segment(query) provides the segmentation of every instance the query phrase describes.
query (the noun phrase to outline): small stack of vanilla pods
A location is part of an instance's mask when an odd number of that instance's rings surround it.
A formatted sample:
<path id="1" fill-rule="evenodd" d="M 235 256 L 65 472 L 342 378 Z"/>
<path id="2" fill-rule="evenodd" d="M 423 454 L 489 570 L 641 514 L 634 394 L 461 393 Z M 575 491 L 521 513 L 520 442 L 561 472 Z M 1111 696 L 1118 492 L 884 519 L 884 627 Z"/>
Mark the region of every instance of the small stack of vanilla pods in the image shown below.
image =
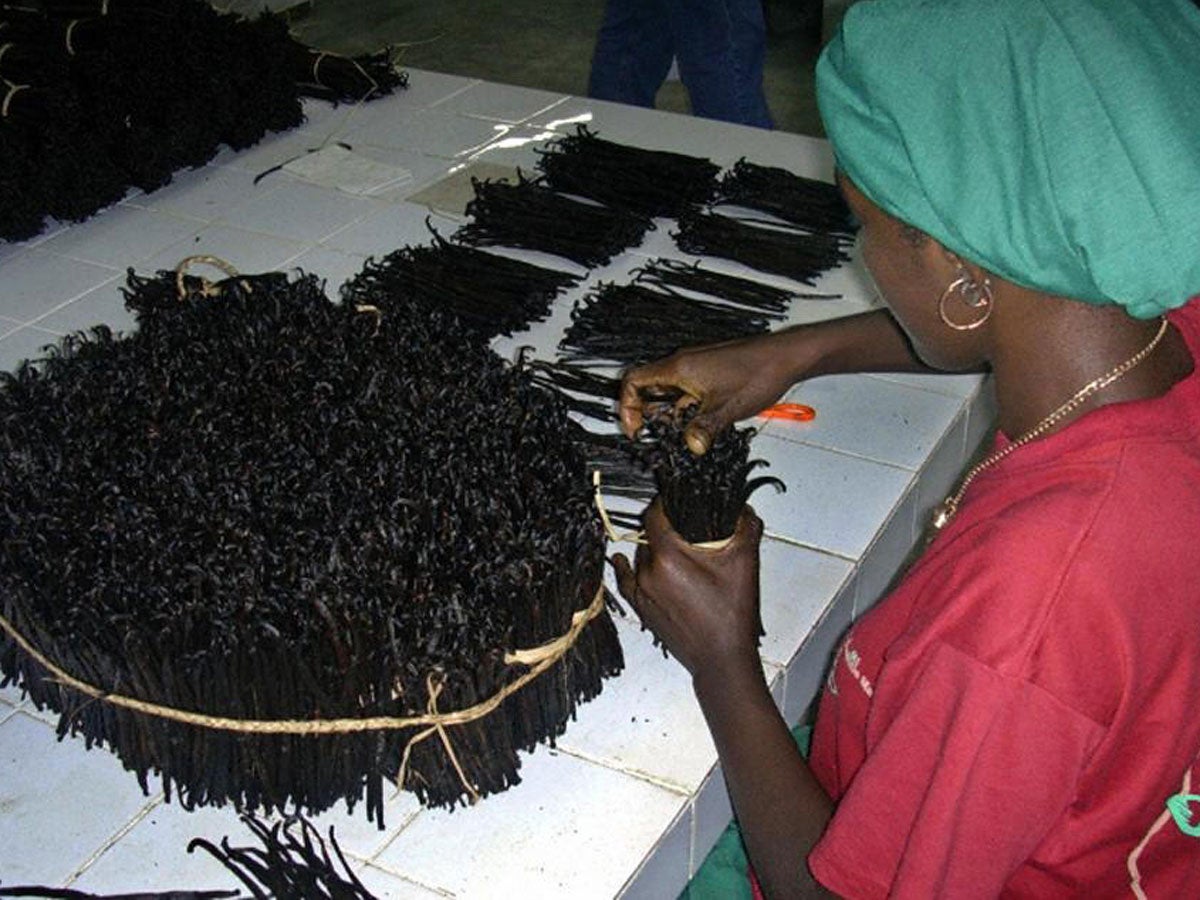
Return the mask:
<path id="1" fill-rule="evenodd" d="M 758 165 L 743 158 L 720 178 L 714 204 L 730 204 L 767 213 L 806 230 L 850 237 L 857 229 L 854 218 L 839 189 L 831 183 L 801 176 L 781 168 Z"/>
<path id="2" fill-rule="evenodd" d="M 619 208 L 573 198 L 558 192 L 538 179 L 529 179 L 519 172 L 517 181 L 472 179 L 475 195 L 465 208 L 470 221 L 455 233 L 455 240 L 473 246 L 500 246 L 517 247 L 562 256 L 588 268 L 604 264 L 626 249 L 639 243 L 654 224 L 648 217 Z"/>
<path id="3" fill-rule="evenodd" d="M 538 166 L 548 185 L 557 191 L 589 198 L 612 207 L 629 210 L 647 217 L 678 217 L 687 207 L 709 202 L 715 195 L 720 167 L 710 160 L 677 153 L 646 149 L 602 139 L 581 124 L 575 134 L 554 139 L 541 154 Z"/>
<path id="4" fill-rule="evenodd" d="M 511 335 L 548 316 L 554 298 L 567 288 L 578 283 L 577 276 L 447 241 L 435 233 L 432 245 L 403 247 L 377 260 L 369 260 L 360 272 L 340 288 L 343 301 L 351 305 L 374 307 L 389 314 L 406 315 L 407 308 L 440 309 L 453 315 L 482 342 L 499 335 Z"/>

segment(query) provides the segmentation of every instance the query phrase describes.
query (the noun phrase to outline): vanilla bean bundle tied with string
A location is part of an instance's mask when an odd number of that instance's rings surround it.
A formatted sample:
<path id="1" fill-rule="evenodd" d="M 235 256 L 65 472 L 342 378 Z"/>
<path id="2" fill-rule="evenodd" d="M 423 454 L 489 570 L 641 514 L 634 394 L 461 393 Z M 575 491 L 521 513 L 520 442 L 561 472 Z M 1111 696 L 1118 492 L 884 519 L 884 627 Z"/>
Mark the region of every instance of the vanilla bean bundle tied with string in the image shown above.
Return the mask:
<path id="1" fill-rule="evenodd" d="M 787 489 L 781 480 L 771 476 L 749 477 L 752 471 L 767 464 L 761 460 L 749 460 L 749 453 L 755 429 L 730 427 L 716 435 L 706 453 L 698 456 L 688 447 L 683 437 L 685 428 L 697 411 L 697 406 L 689 406 L 679 413 L 672 411 L 652 415 L 645 424 L 647 446 L 644 451 L 653 470 L 664 511 L 673 528 L 689 543 L 705 545 L 726 541 L 733 535 L 739 518 L 752 493 L 760 487 L 771 485 L 779 492 Z"/>
<path id="2" fill-rule="evenodd" d="M 402 316 L 372 307 L 330 303 L 314 276 L 234 275 L 212 284 L 184 271 L 130 279 L 126 298 L 139 326 L 125 337 L 101 328 L 65 339 L 43 360 L 0 378 L 0 674 L 21 686 L 35 704 L 60 713 L 59 731 L 111 748 L 148 791 L 152 779 L 187 808 L 231 803 L 242 809 L 321 811 L 342 800 L 381 823 L 386 780 L 414 792 L 423 804 L 449 807 L 503 790 L 519 781 L 517 752 L 561 734 L 578 704 L 594 696 L 623 663 L 602 585 L 604 539 L 584 462 L 570 434 L 566 408 L 519 367 L 504 362 L 442 312 L 411 309 Z"/>

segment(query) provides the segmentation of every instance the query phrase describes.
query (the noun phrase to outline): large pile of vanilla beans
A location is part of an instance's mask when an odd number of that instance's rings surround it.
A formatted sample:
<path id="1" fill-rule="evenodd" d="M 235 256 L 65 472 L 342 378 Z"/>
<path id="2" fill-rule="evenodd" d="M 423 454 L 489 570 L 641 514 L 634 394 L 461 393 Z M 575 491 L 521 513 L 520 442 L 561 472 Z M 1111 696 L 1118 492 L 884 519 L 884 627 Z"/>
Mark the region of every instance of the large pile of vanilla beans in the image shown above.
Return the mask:
<path id="1" fill-rule="evenodd" d="M 41 232 L 47 218 L 78 222 L 120 198 L 132 187 L 149 192 L 167 183 L 178 169 L 203 165 L 224 145 L 241 150 L 271 132 L 295 127 L 303 121 L 302 95 L 335 100 L 361 100 L 387 93 L 407 80 L 382 53 L 350 60 L 319 52 L 295 42 L 282 19 L 268 12 L 253 20 L 218 12 L 206 0 L 30 0 L 0 4 L 0 201 L 0 240 L 21 240 Z"/>
<path id="2" fill-rule="evenodd" d="M 555 297 L 568 287 L 578 284 L 577 276 L 444 240 L 434 231 L 432 245 L 403 247 L 377 260 L 368 260 L 361 271 L 340 288 L 345 303 L 370 306 L 403 316 L 409 307 L 416 307 L 418 316 L 424 309 L 439 309 L 455 315 L 464 328 L 485 342 L 498 335 L 509 335 L 547 317 Z"/>
<path id="3" fill-rule="evenodd" d="M 604 542 L 582 456 L 569 431 L 564 403 L 535 384 L 526 369 L 503 362 L 449 315 L 410 308 L 404 315 L 327 301 L 316 277 L 269 274 L 203 282 L 166 272 L 152 278 L 130 275 L 126 302 L 139 318 L 136 332 L 119 338 L 102 327 L 65 339 L 49 357 L 0 378 L 0 612 L 51 662 L 92 687 L 181 710 L 244 720 L 304 720 L 421 715 L 429 709 L 431 678 L 442 684 L 437 710 L 460 711 L 493 696 L 527 669 L 504 661 L 506 651 L 538 647 L 568 632 L 574 613 L 591 605 L 601 582 Z M 2 680 L 19 683 L 36 705 L 60 712 L 59 730 L 111 747 L 147 791 L 153 774 L 186 807 L 232 803 L 241 809 L 322 811 L 342 799 L 382 824 L 384 781 L 397 779 L 405 749 L 420 727 L 332 735 L 242 734 L 128 711 L 56 682 L 35 659 L 6 637 L 0 643 Z M 577 703 L 591 699 L 623 662 L 608 612 L 601 610 L 562 659 L 485 718 L 446 729 L 466 778 L 481 797 L 518 782 L 518 752 L 562 733 Z M 471 794 L 439 737 L 414 742 L 402 785 L 427 805 L 452 807 Z"/>

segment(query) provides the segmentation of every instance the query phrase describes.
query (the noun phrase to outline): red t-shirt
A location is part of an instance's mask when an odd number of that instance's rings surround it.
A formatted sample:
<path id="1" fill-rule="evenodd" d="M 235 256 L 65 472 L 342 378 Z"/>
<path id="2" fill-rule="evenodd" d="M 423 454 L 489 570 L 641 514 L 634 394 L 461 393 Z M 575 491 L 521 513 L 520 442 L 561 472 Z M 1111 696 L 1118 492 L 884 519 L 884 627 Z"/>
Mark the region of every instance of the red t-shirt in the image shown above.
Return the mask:
<path id="1" fill-rule="evenodd" d="M 848 898 L 1200 897 L 1200 839 L 1187 833 L 1200 818 L 1200 771 L 1200 321 L 1199 297 L 1171 316 L 1198 363 L 1194 373 L 1161 398 L 1104 407 L 988 468 L 972 483 L 955 518 L 891 594 L 852 628 L 837 654 L 821 703 L 811 758 L 812 770 L 837 802 L 836 814 L 808 862 L 823 885 Z M 1165 803 L 1175 794 L 1186 808 L 1171 814 Z"/>

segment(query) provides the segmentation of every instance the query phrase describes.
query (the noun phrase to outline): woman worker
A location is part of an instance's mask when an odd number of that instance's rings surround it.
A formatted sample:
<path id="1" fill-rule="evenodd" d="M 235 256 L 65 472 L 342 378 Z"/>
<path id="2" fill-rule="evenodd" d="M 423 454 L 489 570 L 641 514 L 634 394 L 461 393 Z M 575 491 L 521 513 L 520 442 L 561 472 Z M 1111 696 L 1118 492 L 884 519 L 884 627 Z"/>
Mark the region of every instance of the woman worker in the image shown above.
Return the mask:
<path id="1" fill-rule="evenodd" d="M 888 310 L 678 354 L 627 374 L 620 399 L 623 428 L 633 434 L 646 414 L 643 390 L 673 386 L 701 408 L 687 437 L 700 453 L 716 431 L 771 404 L 797 379 L 836 372 L 991 369 L 999 406 L 997 442 L 941 510 L 940 531 L 894 592 L 852 626 L 832 664 L 806 763 L 768 694 L 756 649 L 758 519 L 747 509 L 729 546 L 715 553 L 686 546 L 652 504 L 636 565 L 614 558 L 621 593 L 691 674 L 696 695 L 712 731 L 753 872 L 767 897 L 1198 897 L 1200 888 L 1200 371 L 1200 259 L 1200 10 L 1189 0 L 865 0 L 853 6 L 818 66 L 818 97 L 846 197 L 861 223 L 861 252 Z"/>

